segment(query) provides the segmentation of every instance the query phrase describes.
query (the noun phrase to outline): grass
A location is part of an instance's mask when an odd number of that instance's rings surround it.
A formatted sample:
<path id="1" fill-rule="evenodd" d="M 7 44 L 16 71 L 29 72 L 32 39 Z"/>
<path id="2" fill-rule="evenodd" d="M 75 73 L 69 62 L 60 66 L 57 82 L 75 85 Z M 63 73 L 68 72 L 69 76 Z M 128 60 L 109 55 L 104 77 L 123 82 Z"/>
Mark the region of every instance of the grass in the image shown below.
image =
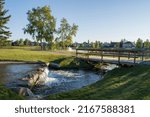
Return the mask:
<path id="1" fill-rule="evenodd" d="M 128 68 L 127 67 L 123 68 L 117 68 L 111 71 L 110 71 L 105 75 L 103 80 L 99 81 L 94 84 L 90 85 L 80 89 L 62 93 L 58 94 L 51 95 L 46 98 L 47 99 L 74 99 L 94 100 L 115 100 L 113 99 L 122 100 L 133 100 L 131 99 L 138 100 L 149 100 L 150 98 L 150 66 L 143 65 L 139 65 L 137 66 L 136 66 Z"/>
<path id="2" fill-rule="evenodd" d="M 40 46 L 0 46 L 0 49 L 17 49 L 30 50 L 34 50 L 38 51 L 42 49 L 41 48 Z"/>
<path id="3" fill-rule="evenodd" d="M 66 57 L 68 58 L 63 58 L 54 60 L 53 62 L 59 64 L 61 70 L 62 69 L 92 69 L 93 68 L 93 64 L 90 63 L 82 60 L 80 60 L 74 57 Z"/>
<path id="4" fill-rule="evenodd" d="M 26 49 L 28 50 L 20 49 L 0 49 L 0 60 L 10 60 L 25 61 L 32 61 L 36 62 L 40 61 L 43 62 L 47 62 L 54 61 L 54 60 L 66 57 L 65 55 L 51 53 L 47 51 L 33 51 Z"/>
<path id="5" fill-rule="evenodd" d="M 20 96 L 8 89 L 1 85 L 0 86 L 0 99 L 3 100 L 19 100 L 24 99 L 24 98 Z"/>

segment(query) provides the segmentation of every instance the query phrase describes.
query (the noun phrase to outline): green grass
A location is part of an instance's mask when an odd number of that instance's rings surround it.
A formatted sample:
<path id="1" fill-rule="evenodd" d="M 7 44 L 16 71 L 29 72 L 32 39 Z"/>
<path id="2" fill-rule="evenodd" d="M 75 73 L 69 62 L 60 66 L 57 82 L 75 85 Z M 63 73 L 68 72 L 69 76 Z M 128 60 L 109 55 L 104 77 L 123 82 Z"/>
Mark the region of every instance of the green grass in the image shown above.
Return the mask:
<path id="1" fill-rule="evenodd" d="M 40 46 L 0 46 L 0 49 L 17 49 L 30 50 L 34 50 L 38 51 L 42 49 L 41 48 Z"/>
<path id="2" fill-rule="evenodd" d="M 40 61 L 43 62 L 47 62 L 54 61 L 54 60 L 66 57 L 65 55 L 51 53 L 48 51 L 33 51 L 26 49 L 28 50 L 20 49 L 0 49 L 0 60 L 10 60 L 25 61 L 32 61 L 36 62 Z"/>
<path id="3" fill-rule="evenodd" d="M 110 71 L 105 75 L 103 80 L 97 82 L 89 86 L 87 86 L 78 90 L 75 90 L 58 94 L 51 95 L 46 98 L 47 99 L 74 99 L 97 100 L 104 100 L 125 99 L 129 100 L 132 99 L 139 100 L 150 99 L 150 66 L 143 65 L 139 65 L 137 66 L 136 66 L 128 68 L 129 67 L 123 68 L 117 68 L 111 71 Z"/>
<path id="4" fill-rule="evenodd" d="M 62 69 L 93 69 L 93 65 L 92 64 L 82 60 L 80 60 L 74 57 L 66 57 L 68 58 L 63 58 L 54 60 L 53 62 L 59 64 L 61 70 Z"/>
<path id="5" fill-rule="evenodd" d="M 20 96 L 8 89 L 1 85 L 0 86 L 0 99 L 3 100 L 19 100 L 24 99 L 24 98 Z"/>

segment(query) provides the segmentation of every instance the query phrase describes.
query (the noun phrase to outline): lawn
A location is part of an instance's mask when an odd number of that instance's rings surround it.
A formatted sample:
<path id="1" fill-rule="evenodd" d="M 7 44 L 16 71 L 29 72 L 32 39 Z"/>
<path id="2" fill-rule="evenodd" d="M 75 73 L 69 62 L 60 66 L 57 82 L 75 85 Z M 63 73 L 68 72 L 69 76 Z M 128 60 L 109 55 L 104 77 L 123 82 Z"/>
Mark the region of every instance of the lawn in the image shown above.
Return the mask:
<path id="1" fill-rule="evenodd" d="M 48 51 L 32 51 L 28 49 L 0 49 L 0 58 L 1 62 L 3 60 L 11 60 L 26 61 L 32 61 L 36 62 L 40 61 L 43 62 L 47 62 L 54 61 L 54 60 L 66 57 L 65 55 L 52 53 Z"/>
<path id="2" fill-rule="evenodd" d="M 75 99 L 94 100 L 114 100 L 118 99 L 131 100 L 131 99 L 138 100 L 143 100 L 150 99 L 150 66 L 146 65 L 136 65 L 138 66 L 131 67 L 117 68 L 111 71 L 110 71 L 105 75 L 103 80 L 96 82 L 96 83 L 89 86 L 87 86 L 78 90 L 75 90 L 58 94 L 51 95 L 46 98 L 47 99 Z"/>

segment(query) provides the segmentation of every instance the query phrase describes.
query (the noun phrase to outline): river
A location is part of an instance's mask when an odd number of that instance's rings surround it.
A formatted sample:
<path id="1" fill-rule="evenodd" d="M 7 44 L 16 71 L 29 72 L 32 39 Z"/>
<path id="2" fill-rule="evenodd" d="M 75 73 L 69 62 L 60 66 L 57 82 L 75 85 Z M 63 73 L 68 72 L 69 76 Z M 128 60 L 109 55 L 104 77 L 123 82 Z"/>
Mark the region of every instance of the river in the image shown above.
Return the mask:
<path id="1" fill-rule="evenodd" d="M 96 82 L 102 79 L 101 75 L 97 73 L 92 71 L 76 70 L 59 70 L 49 69 L 48 72 L 48 78 L 46 78 L 45 84 L 40 86 L 35 87 L 33 90 L 32 90 L 35 95 L 42 96 L 46 96 L 46 95 L 58 93 L 67 91 L 75 89 L 78 89 Z M 23 78 L 32 71 L 34 71 L 40 66 L 37 64 L 0 64 L 0 84 L 4 84 L 5 86 L 9 88 L 12 87 L 26 87 L 28 86 L 24 86 L 24 81 L 19 80 L 22 78 Z"/>

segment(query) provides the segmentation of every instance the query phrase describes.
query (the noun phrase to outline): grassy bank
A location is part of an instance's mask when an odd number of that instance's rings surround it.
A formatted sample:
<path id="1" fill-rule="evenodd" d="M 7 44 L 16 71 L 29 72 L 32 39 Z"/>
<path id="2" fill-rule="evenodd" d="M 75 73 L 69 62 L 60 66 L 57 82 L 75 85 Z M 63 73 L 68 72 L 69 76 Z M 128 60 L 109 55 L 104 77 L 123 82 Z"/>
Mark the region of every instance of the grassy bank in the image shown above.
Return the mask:
<path id="1" fill-rule="evenodd" d="M 47 99 L 97 99 L 95 100 L 102 99 L 144 99 L 150 99 L 150 66 L 143 65 L 140 65 L 136 66 L 128 68 L 117 68 L 111 71 L 110 71 L 105 75 L 103 80 L 99 81 L 96 83 L 89 86 L 87 86 L 81 89 L 63 93 L 52 95 L 48 96 Z"/>
<path id="2" fill-rule="evenodd" d="M 17 100 L 24 99 L 24 98 L 20 96 L 8 89 L 2 85 L 0 85 L 0 99 L 3 100 Z"/>
<path id="3" fill-rule="evenodd" d="M 54 61 L 54 60 L 66 57 L 65 55 L 58 54 L 52 53 L 48 51 L 35 51 L 20 49 L 0 49 L 0 60 L 8 60 L 12 61 L 10 60 L 26 61 L 32 61 L 36 62 L 40 61 L 43 62 L 47 62 Z"/>

